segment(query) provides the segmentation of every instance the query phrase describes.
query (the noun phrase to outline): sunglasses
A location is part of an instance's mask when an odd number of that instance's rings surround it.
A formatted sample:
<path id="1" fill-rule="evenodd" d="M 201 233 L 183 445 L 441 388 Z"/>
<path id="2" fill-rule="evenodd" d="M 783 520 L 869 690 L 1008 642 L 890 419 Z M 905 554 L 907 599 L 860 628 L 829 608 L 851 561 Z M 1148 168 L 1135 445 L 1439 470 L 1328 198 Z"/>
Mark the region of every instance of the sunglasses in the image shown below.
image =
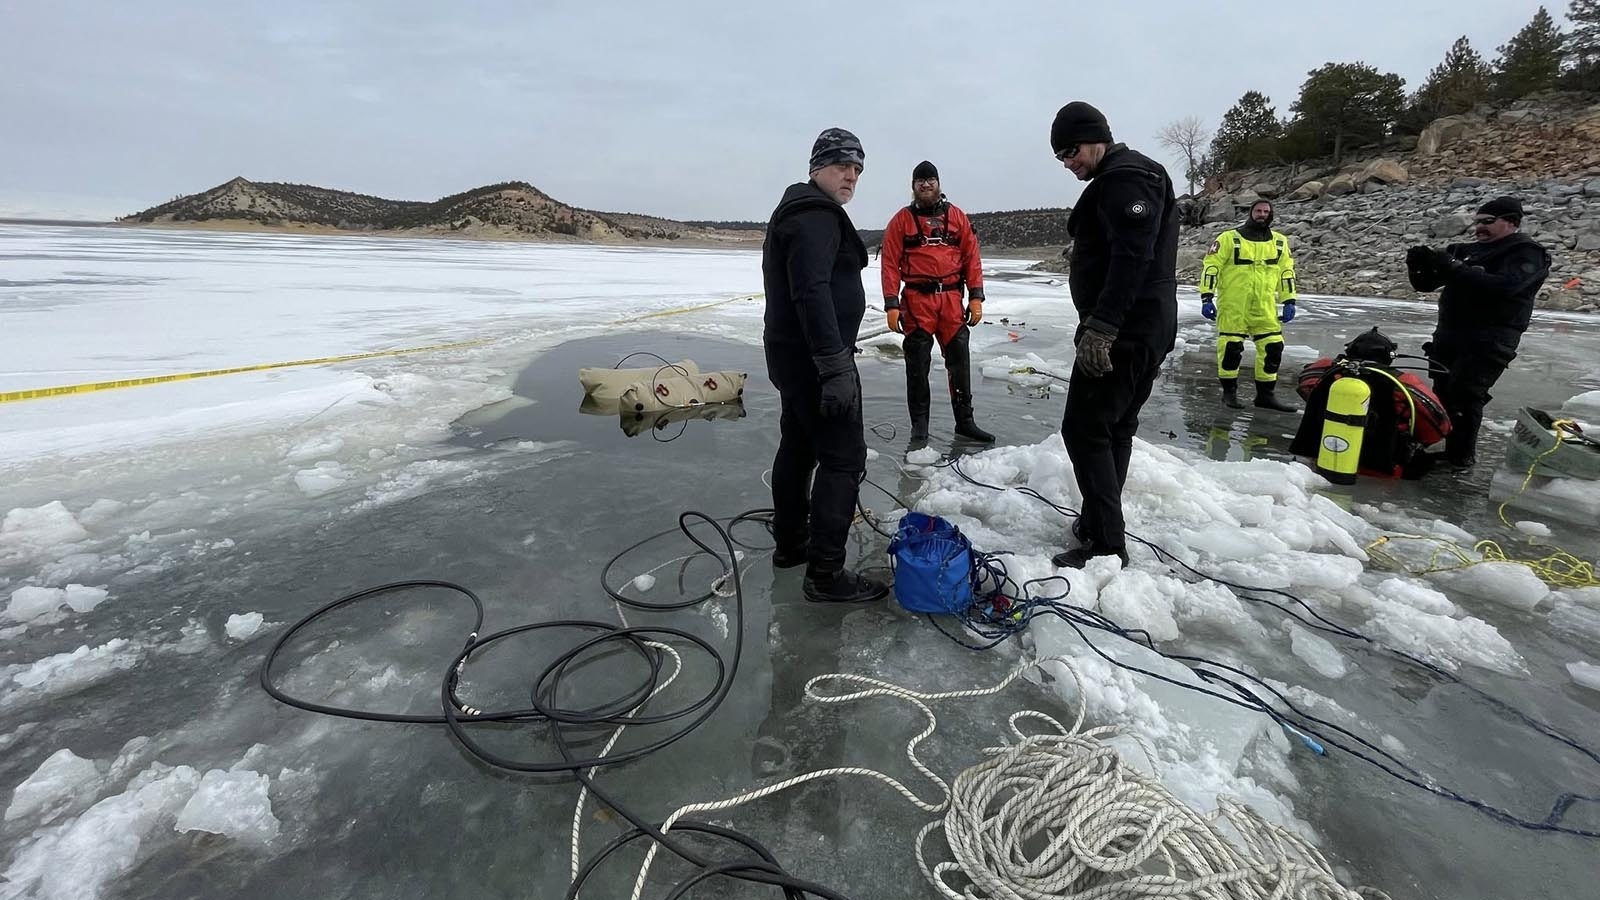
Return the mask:
<path id="1" fill-rule="evenodd" d="M 1492 224 L 1504 217 L 1494 216 L 1481 216 L 1474 219 L 1474 224 L 1480 226 Z"/>
<path id="2" fill-rule="evenodd" d="M 1055 154 L 1055 158 L 1059 161 L 1064 161 L 1072 159 L 1076 157 L 1080 151 L 1080 145 L 1075 144 L 1067 147 Z"/>
<path id="3" fill-rule="evenodd" d="M 940 180 L 936 177 L 932 177 L 930 178 L 922 178 L 914 179 L 913 183 L 918 185 L 925 184 L 937 184 Z"/>

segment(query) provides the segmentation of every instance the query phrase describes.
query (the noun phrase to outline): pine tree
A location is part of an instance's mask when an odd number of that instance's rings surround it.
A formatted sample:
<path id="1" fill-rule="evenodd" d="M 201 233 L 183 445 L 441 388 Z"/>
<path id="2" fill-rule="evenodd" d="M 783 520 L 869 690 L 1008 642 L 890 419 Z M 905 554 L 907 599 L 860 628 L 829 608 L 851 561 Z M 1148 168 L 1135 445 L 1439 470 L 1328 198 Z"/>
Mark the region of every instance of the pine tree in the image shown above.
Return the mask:
<path id="1" fill-rule="evenodd" d="M 1380 72 L 1368 64 L 1358 63 L 1329 63 L 1309 73 L 1298 99 L 1290 108 L 1296 115 L 1294 126 L 1313 138 L 1317 152 L 1331 152 L 1336 163 L 1342 161 L 1344 149 L 1352 142 L 1375 141 L 1384 137 L 1396 123 L 1405 104 L 1404 81 L 1398 74 Z"/>
<path id="2" fill-rule="evenodd" d="M 1506 44 L 1498 48 L 1499 56 L 1495 63 L 1493 78 L 1494 93 L 1501 98 L 1514 99 L 1555 86 L 1560 73 L 1563 51 L 1564 36 L 1546 9 L 1542 5 L 1532 19 Z"/>
<path id="3" fill-rule="evenodd" d="M 1217 171 L 1266 161 L 1272 154 L 1272 145 L 1281 134 L 1281 125 L 1268 96 L 1253 90 L 1245 93 L 1222 117 L 1208 154 L 1212 168 Z"/>
<path id="4" fill-rule="evenodd" d="M 1564 56 L 1571 87 L 1587 90 L 1600 90 L 1600 0 L 1572 0 L 1566 14 L 1573 29 L 1567 34 Z"/>
<path id="5" fill-rule="evenodd" d="M 1418 131 L 1434 119 L 1464 112 L 1489 96 L 1492 71 L 1488 65 L 1471 45 L 1467 37 L 1463 36 L 1455 41 L 1442 62 L 1430 72 L 1425 82 L 1412 98 L 1404 116 L 1404 123 L 1410 130 Z"/>

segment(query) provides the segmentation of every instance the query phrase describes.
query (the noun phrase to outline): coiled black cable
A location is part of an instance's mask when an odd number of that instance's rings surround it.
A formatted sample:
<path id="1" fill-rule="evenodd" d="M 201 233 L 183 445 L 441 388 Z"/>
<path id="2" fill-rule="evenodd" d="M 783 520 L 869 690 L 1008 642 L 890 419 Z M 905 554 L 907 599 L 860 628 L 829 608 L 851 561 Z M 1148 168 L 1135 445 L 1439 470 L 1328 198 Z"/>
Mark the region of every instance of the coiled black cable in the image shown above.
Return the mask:
<path id="1" fill-rule="evenodd" d="M 844 894 L 786 873 L 773 854 L 753 837 L 709 823 L 681 819 L 669 834 L 606 790 L 593 777 L 594 770 L 639 760 L 686 737 L 713 715 L 731 691 L 744 650 L 744 595 L 737 549 L 758 549 L 735 539 L 730 530 L 743 523 L 764 524 L 770 531 L 771 509 L 754 509 L 730 518 L 726 526 L 701 511 L 681 513 L 677 526 L 636 542 L 613 556 L 601 570 L 601 587 L 610 598 L 632 608 L 660 612 L 687 609 L 712 598 L 715 590 L 677 602 L 651 603 L 626 596 L 611 584 L 610 572 L 626 555 L 676 532 L 687 538 L 695 548 L 685 560 L 708 556 L 720 563 L 723 579 L 732 584 L 732 653 L 727 659 L 707 641 L 682 629 L 660 626 L 628 626 L 591 620 L 561 619 L 519 625 L 480 637 L 484 616 L 482 600 L 468 588 L 448 581 L 425 579 L 392 582 L 349 593 L 304 616 L 278 636 L 261 665 L 259 680 L 266 693 L 288 706 L 337 717 L 402 724 L 444 724 L 462 748 L 484 762 L 504 770 L 539 775 L 568 774 L 633 827 L 591 856 L 565 894 L 575 899 L 605 861 L 637 839 L 648 837 L 698 870 L 675 886 L 668 898 L 681 898 L 705 880 L 729 878 L 780 888 L 786 900 L 850 900 Z M 291 695 L 276 684 L 275 665 L 281 653 L 307 626 L 335 610 L 414 588 L 436 588 L 460 594 L 472 602 L 474 622 L 463 647 L 448 663 L 441 679 L 441 715 L 409 715 L 322 704 Z M 531 678 L 529 706 L 502 710 L 480 710 L 460 695 L 463 672 L 486 647 L 521 634 L 572 629 L 588 635 L 553 659 Z M 580 658 L 611 647 L 644 660 L 648 671 L 642 682 L 595 706 L 567 709 L 556 703 L 564 677 Z M 706 692 L 667 712 L 642 712 L 661 689 L 664 653 L 650 645 L 668 641 L 702 651 L 716 675 Z M 517 723 L 544 727 L 559 754 L 559 759 L 517 759 L 489 749 L 471 735 L 473 726 L 485 723 Z M 574 731 L 673 725 L 669 733 L 628 750 L 583 756 L 574 750 Z M 682 834 L 696 834 L 724 840 L 750 855 L 732 859 L 713 859 L 683 843 Z M 695 533 L 693 524 L 708 526 L 721 541 L 717 550 Z"/>

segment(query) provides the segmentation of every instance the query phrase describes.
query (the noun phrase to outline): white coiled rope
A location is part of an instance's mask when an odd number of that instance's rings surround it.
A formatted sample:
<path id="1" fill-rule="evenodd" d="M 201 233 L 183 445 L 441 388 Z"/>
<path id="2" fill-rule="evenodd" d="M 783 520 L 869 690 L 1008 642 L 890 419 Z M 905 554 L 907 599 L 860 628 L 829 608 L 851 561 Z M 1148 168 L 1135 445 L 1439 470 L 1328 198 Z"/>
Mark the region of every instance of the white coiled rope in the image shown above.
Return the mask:
<path id="1" fill-rule="evenodd" d="M 1077 671 L 1067 658 L 1052 657 L 1021 664 L 993 687 L 928 694 L 860 675 L 831 674 L 814 677 L 805 685 L 805 697 L 819 703 L 847 703 L 871 697 L 892 697 L 910 703 L 923 713 L 928 725 L 907 743 L 906 754 L 913 768 L 934 784 L 941 796 L 937 801 L 922 798 L 895 778 L 868 768 L 838 767 L 809 772 L 720 801 L 687 805 L 674 812 L 661 827 L 664 832 L 685 816 L 734 808 L 808 782 L 831 777 L 866 778 L 886 785 L 919 809 L 938 816 L 916 836 L 916 861 L 930 885 L 949 900 L 1133 900 L 1140 897 L 1192 900 L 1355 900 L 1388 897 L 1375 889 L 1347 889 L 1339 883 L 1325 858 L 1307 842 L 1235 801 L 1220 798 L 1218 812 L 1207 817 L 1184 805 L 1152 777 L 1128 765 L 1105 740 L 1121 734 L 1134 739 L 1154 766 L 1154 754 L 1140 736 L 1110 725 L 1083 730 L 1087 704 Z M 997 694 L 1032 666 L 1058 661 L 1077 685 L 1076 715 L 1070 729 L 1037 710 L 1013 713 L 1007 726 L 1017 743 L 984 749 L 988 759 L 964 771 L 949 785 L 916 757 L 916 748 L 938 728 L 929 702 Z M 639 870 L 630 900 L 640 900 L 659 845 L 652 844 Z M 953 860 L 930 865 L 924 844 L 937 831 Z M 830 681 L 863 686 L 847 693 L 825 694 L 819 688 Z M 1024 719 L 1044 723 L 1050 731 L 1030 734 L 1017 727 Z M 1218 821 L 1225 823 L 1234 840 L 1226 839 Z"/>
<path id="2" fill-rule="evenodd" d="M 1353 891 L 1340 885 L 1323 856 L 1307 842 L 1233 800 L 1221 797 L 1217 814 L 1205 817 L 1179 801 L 1154 778 L 1128 765 L 1103 738 L 1124 732 L 1105 727 L 1081 731 L 1081 699 L 1079 721 L 1069 730 L 1042 713 L 1027 711 L 1013 715 L 1010 726 L 1019 744 L 986 749 L 989 759 L 962 772 L 953 783 L 951 804 L 941 821 L 932 822 L 917 835 L 916 856 L 926 879 L 948 900 L 1108 900 L 1112 898 L 1195 898 L 1199 900 L 1345 900 L 1387 896 L 1377 891 Z M 929 866 L 923 842 L 939 830 L 954 861 Z M 1054 730 L 1025 736 L 1016 723 L 1025 717 L 1044 721 Z M 1227 841 L 1216 819 L 1224 820 L 1237 842 Z"/>

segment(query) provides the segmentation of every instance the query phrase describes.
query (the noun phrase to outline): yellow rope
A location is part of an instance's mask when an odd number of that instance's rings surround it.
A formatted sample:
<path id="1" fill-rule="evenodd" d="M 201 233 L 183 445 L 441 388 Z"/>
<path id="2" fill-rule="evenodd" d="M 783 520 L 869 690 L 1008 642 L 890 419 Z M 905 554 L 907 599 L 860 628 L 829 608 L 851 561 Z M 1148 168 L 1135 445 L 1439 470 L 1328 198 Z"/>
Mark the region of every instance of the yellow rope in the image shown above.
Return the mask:
<path id="1" fill-rule="evenodd" d="M 1488 562 L 1507 562 L 1525 566 L 1544 582 L 1553 587 L 1579 588 L 1600 586 L 1594 564 L 1558 548 L 1549 555 L 1534 559 L 1512 557 L 1494 540 L 1481 540 L 1472 547 L 1476 560 L 1455 543 L 1435 536 L 1408 534 L 1381 535 L 1366 547 L 1368 555 L 1381 563 L 1416 576 L 1422 576 L 1438 572 L 1462 570 Z M 1515 530 L 1505 514 L 1506 507 L 1526 491 L 1540 462 L 1559 449 L 1565 438 L 1565 428 L 1576 425 L 1570 418 L 1552 422 L 1556 438 L 1555 445 L 1538 455 L 1531 463 L 1518 491 L 1499 505 L 1496 513 L 1506 528 Z M 1438 544 L 1424 568 L 1410 569 L 1395 555 L 1384 548 L 1388 543 L 1403 540 L 1434 542 Z M 1441 557 L 1452 556 L 1454 564 L 1440 565 Z"/>
<path id="2" fill-rule="evenodd" d="M 337 363 L 462 348 L 480 345 L 488 342 L 482 339 L 416 347 L 258 364 L 192 372 L 176 373 L 34 389 L 0 392 L 0 404 L 142 386 L 161 384 L 242 373 Z"/>
<path id="3" fill-rule="evenodd" d="M 1500 504 L 1497 513 L 1501 521 L 1509 528 L 1515 527 L 1505 517 L 1505 507 L 1523 494 L 1531 482 L 1539 463 L 1545 458 L 1560 449 L 1564 441 L 1567 427 L 1576 427 L 1576 422 L 1571 419 L 1561 419 L 1552 421 L 1552 426 L 1556 441 L 1554 445 L 1534 458 L 1517 492 Z"/>
<path id="4" fill-rule="evenodd" d="M 312 366 L 477 346 L 489 342 L 483 339 L 408 348 L 249 365 L 194 372 L 176 373 L 61 386 L 0 392 L 0 404 L 125 388 L 169 383 L 188 380 L 293 367 Z M 758 293 L 708 303 L 665 310 L 615 320 L 609 324 L 622 324 L 679 315 L 758 298 L 765 295 Z"/>

